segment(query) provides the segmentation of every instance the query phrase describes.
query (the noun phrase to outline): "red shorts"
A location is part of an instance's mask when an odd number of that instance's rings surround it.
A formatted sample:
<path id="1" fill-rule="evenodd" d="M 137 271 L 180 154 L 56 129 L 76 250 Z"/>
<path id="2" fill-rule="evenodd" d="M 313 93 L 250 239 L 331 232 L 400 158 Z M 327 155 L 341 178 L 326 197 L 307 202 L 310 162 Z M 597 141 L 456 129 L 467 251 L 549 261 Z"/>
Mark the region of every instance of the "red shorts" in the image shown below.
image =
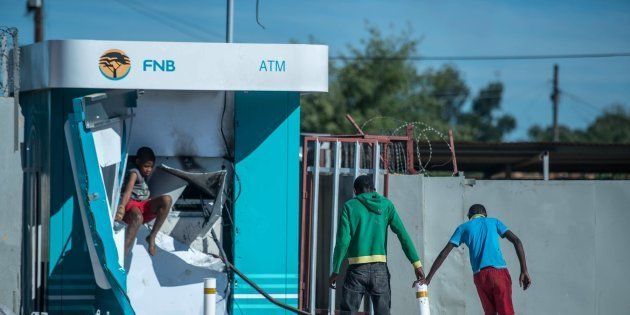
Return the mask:
<path id="1" fill-rule="evenodd" d="M 486 315 L 494 315 L 498 313 L 500 315 L 513 315 L 514 311 L 512 301 L 512 282 L 508 270 L 504 268 L 500 269 L 489 267 L 481 270 L 481 271 L 474 275 L 474 282 L 476 286 L 478 294 L 480 298 L 482 306 Z"/>
<path id="2" fill-rule="evenodd" d="M 130 217 L 126 214 L 129 214 L 131 209 L 135 207 L 139 209 L 143 217 L 143 223 L 148 222 L 156 218 L 157 215 L 151 211 L 149 205 L 150 199 L 145 200 L 141 201 L 130 199 L 125 208 L 126 213 L 123 219 L 127 224 Z"/>

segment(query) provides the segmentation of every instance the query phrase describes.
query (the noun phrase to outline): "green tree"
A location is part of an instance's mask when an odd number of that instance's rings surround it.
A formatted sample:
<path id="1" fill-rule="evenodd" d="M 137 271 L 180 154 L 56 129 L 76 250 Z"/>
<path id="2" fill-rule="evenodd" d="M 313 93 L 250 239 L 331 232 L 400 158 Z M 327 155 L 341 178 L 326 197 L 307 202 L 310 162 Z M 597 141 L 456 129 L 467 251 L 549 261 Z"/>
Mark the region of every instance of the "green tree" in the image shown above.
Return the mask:
<path id="1" fill-rule="evenodd" d="M 502 140 L 504 135 L 512 131 L 516 126 L 516 119 L 510 115 L 505 114 L 498 116 L 494 113 L 500 109 L 503 91 L 503 84 L 500 82 L 491 82 L 486 87 L 482 88 L 472 102 L 472 111 L 460 114 L 457 121 L 462 130 L 460 133 L 466 138 L 470 138 L 478 141 L 489 142 L 498 142 Z"/>
<path id="2" fill-rule="evenodd" d="M 416 55 L 419 41 L 411 36 L 411 32 L 407 30 L 396 36 L 385 36 L 376 28 L 368 27 L 368 38 L 361 41 L 358 46 L 349 46 L 347 55 L 343 55 L 340 62 L 331 61 L 329 69 L 329 93 L 305 95 L 302 100 L 303 108 L 302 130 L 306 132 L 335 133 L 354 133 L 355 129 L 345 120 L 345 114 L 351 114 L 359 124 L 370 121 L 366 128 L 369 133 L 389 133 L 407 122 L 423 122 L 444 133 L 451 126 L 454 130 L 458 140 L 499 141 L 515 127 L 515 121 L 511 116 L 505 115 L 495 119 L 495 112 L 499 110 L 503 88 L 501 82 L 493 82 L 479 92 L 472 104 L 472 110 L 468 112 L 463 111 L 470 94 L 470 90 L 457 69 L 452 64 L 420 72 L 410 57 Z M 373 119 L 379 117 L 390 117 L 387 119 Z"/>
<path id="3" fill-rule="evenodd" d="M 440 118 L 444 121 L 451 123 L 456 123 L 469 96 L 470 92 L 468 87 L 462 78 L 460 73 L 457 69 L 450 65 L 446 65 L 436 71 L 431 69 L 422 74 L 422 89 L 427 93 L 429 97 L 437 100 L 441 108 L 440 113 Z"/>
<path id="4" fill-rule="evenodd" d="M 630 143 L 630 110 L 621 104 L 614 104 L 604 110 L 602 114 L 595 119 L 586 129 L 572 129 L 563 125 L 559 126 L 559 137 L 561 142 L 582 142 L 615 143 Z M 537 125 L 529 128 L 529 136 L 532 141 L 551 141 L 553 132 L 552 127 L 543 128 Z"/>
<path id="5" fill-rule="evenodd" d="M 585 142 L 586 138 L 583 131 L 576 129 L 572 129 L 564 125 L 559 125 L 559 138 L 561 142 Z M 551 142 L 553 139 L 553 131 L 551 127 L 544 128 L 538 125 L 530 127 L 528 131 L 529 137 L 531 141 L 542 142 Z"/>
<path id="6" fill-rule="evenodd" d="M 345 118 L 345 114 L 351 114 L 357 122 L 362 123 L 373 117 L 402 117 L 403 115 L 412 120 L 421 120 L 428 115 L 421 106 L 415 106 L 421 97 L 419 91 L 420 79 L 414 64 L 407 59 L 416 52 L 417 40 L 412 40 L 407 30 L 398 36 L 384 37 L 378 29 L 369 26 L 369 39 L 361 41 L 361 48 L 350 46 L 348 54 L 338 64 L 331 62 L 329 68 L 329 93 L 308 95 L 303 98 L 303 111 L 302 130 L 309 132 L 338 133 L 354 133 L 355 131 Z M 394 130 L 400 123 L 395 120 L 381 120 L 369 127 L 381 130 Z"/>

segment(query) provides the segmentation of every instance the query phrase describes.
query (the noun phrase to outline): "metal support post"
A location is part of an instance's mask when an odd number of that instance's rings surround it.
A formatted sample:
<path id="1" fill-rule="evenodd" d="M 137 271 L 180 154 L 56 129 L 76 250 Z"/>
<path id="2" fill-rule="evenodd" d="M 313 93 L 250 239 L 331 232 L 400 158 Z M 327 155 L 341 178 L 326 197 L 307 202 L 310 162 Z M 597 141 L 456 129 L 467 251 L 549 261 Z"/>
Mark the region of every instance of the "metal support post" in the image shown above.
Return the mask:
<path id="1" fill-rule="evenodd" d="M 335 145 L 335 155 L 333 177 L 333 202 L 331 214 L 331 234 L 330 257 L 330 268 L 332 273 L 333 267 L 333 258 L 335 242 L 337 231 L 338 220 L 339 192 L 340 171 L 341 165 L 341 156 L 342 146 L 340 142 L 336 140 Z M 331 288 L 329 291 L 329 314 L 334 315 L 335 313 L 335 306 L 336 290 Z"/>
<path id="2" fill-rule="evenodd" d="M 380 162 L 380 145 L 378 141 L 376 141 L 373 145 L 373 150 L 374 154 L 373 159 L 374 182 L 375 190 L 378 191 L 379 184 Z M 371 302 L 370 296 L 368 295 L 364 295 L 364 298 L 369 306 L 369 314 L 374 314 L 373 305 Z"/>
<path id="3" fill-rule="evenodd" d="M 234 1 L 232 0 L 227 0 L 226 21 L 226 42 L 228 43 L 232 43 L 233 41 L 233 23 Z"/>
<path id="4" fill-rule="evenodd" d="M 543 176 L 545 181 L 548 181 L 549 179 L 549 153 L 550 152 L 546 151 L 542 154 L 543 166 Z"/>
<path id="5" fill-rule="evenodd" d="M 204 315 L 216 315 L 216 296 L 217 292 L 216 285 L 216 278 L 204 278 Z"/>
<path id="6" fill-rule="evenodd" d="M 354 177 L 355 179 L 360 175 L 361 151 L 361 145 L 357 140 L 355 143 L 355 148 L 354 153 L 355 151 L 354 162 Z"/>
<path id="7" fill-rule="evenodd" d="M 376 191 L 378 191 L 379 183 L 380 163 L 380 146 L 379 142 L 375 142 L 374 145 L 374 151 L 373 149 L 374 155 L 373 159 L 374 165 L 373 164 L 374 169 L 374 184 Z"/>

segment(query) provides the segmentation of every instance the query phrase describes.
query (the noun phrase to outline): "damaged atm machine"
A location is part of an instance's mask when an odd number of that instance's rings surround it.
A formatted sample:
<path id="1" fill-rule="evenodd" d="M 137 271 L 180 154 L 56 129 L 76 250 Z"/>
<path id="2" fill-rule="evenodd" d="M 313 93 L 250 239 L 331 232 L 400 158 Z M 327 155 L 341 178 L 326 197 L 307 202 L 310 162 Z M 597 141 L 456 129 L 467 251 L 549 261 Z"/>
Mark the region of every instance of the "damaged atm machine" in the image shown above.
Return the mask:
<path id="1" fill-rule="evenodd" d="M 298 303 L 299 167 L 300 94 L 304 92 L 326 92 L 328 88 L 328 47 L 318 45 L 243 44 L 63 40 L 38 43 L 21 48 L 22 72 L 21 106 L 25 121 L 22 152 L 24 175 L 24 211 L 22 273 L 22 314 L 203 314 L 203 278 L 217 278 L 217 314 L 285 314 L 290 312 L 265 299 L 263 292 L 279 302 L 295 307 Z M 126 171 L 134 162 L 133 154 L 142 146 L 152 147 L 157 157 L 155 170 L 148 181 L 152 196 L 171 195 L 173 206 L 157 240 L 157 255 L 149 256 L 144 239 L 151 226 L 151 221 L 141 227 L 134 246 L 127 254 L 122 250 L 125 230 L 113 221 Z M 226 268 L 223 257 L 236 268 Z"/>

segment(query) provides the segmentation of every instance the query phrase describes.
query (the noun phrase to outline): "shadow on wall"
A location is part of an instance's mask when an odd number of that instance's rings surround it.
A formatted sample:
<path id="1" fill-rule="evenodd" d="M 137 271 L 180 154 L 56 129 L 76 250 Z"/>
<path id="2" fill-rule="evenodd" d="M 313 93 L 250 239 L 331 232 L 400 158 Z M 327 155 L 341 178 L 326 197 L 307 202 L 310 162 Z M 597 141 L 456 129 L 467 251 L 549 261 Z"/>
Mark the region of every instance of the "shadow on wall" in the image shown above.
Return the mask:
<path id="1" fill-rule="evenodd" d="M 237 92 L 235 95 L 235 135 L 238 145 L 235 149 L 236 163 L 244 159 L 251 153 L 281 126 L 299 107 L 299 93 L 295 92 Z M 298 137 L 299 133 L 294 136 Z"/>

